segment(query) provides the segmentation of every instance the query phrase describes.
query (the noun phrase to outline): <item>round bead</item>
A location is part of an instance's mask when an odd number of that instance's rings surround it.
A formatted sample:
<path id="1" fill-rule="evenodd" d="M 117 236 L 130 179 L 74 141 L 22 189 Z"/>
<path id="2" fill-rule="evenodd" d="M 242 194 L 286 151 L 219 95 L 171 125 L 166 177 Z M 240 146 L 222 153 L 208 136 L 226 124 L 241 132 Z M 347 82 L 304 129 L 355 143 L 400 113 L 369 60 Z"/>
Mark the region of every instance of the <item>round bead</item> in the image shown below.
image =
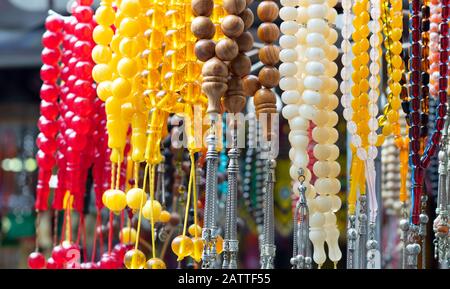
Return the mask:
<path id="1" fill-rule="evenodd" d="M 238 54 L 239 50 L 239 48 L 237 44 L 234 40 L 227 38 L 223 39 L 222 39 L 216 44 L 215 49 L 215 53 L 218 58 L 224 61 L 230 61 L 234 59 Z"/>
<path id="2" fill-rule="evenodd" d="M 288 63 L 282 63 L 279 67 L 279 71 L 281 76 L 294 76 L 297 72 L 297 65 L 294 63 L 286 62 Z"/>
<path id="3" fill-rule="evenodd" d="M 278 16 L 279 9 L 277 4 L 275 2 L 271 1 L 263 1 L 258 5 L 257 10 L 257 14 L 261 22 L 272 22 L 276 20 Z"/>
<path id="4" fill-rule="evenodd" d="M 247 55 L 240 53 L 230 62 L 230 69 L 231 71 L 234 75 L 242 77 L 249 74 L 251 70 L 251 61 L 250 59 Z"/>
<path id="5" fill-rule="evenodd" d="M 173 239 L 171 245 L 172 250 L 178 257 L 177 261 L 180 261 L 191 254 L 193 250 L 193 243 L 192 241 L 189 237 L 181 235 Z"/>
<path id="6" fill-rule="evenodd" d="M 258 38 L 262 41 L 266 43 L 272 43 L 278 40 L 280 31 L 277 25 L 273 23 L 269 23 L 265 22 L 267 23 L 262 23 L 258 28 L 257 32 Z"/>
<path id="7" fill-rule="evenodd" d="M 191 2 L 191 7 L 194 15 L 197 16 L 204 16 L 208 17 L 212 14 L 214 5 L 214 1 L 212 0 L 194 0 L 192 1 Z"/>
<path id="8" fill-rule="evenodd" d="M 205 62 L 215 56 L 215 47 L 216 45 L 214 41 L 210 39 L 200 39 L 200 40 L 196 42 L 194 49 L 196 57 L 197 57 L 199 61 Z"/>
<path id="9" fill-rule="evenodd" d="M 244 30 L 244 21 L 239 17 L 235 15 L 228 15 L 223 18 L 221 25 L 222 32 L 228 37 L 232 38 L 236 38 L 242 34 Z"/>
<path id="10" fill-rule="evenodd" d="M 36 252 L 34 252 L 30 254 L 28 258 L 28 265 L 30 269 L 44 269 L 46 265 L 46 261 L 45 257 L 42 253 Z"/>
<path id="11" fill-rule="evenodd" d="M 143 269 L 145 265 L 146 261 L 146 258 L 143 252 L 137 249 L 132 249 L 125 254 L 124 261 L 126 268 L 131 269 Z"/>
<path id="12" fill-rule="evenodd" d="M 215 27 L 213 23 L 210 18 L 203 16 L 199 16 L 195 18 L 194 19 L 191 24 L 191 30 L 196 37 L 200 39 L 212 39 L 215 33 Z"/>
<path id="13" fill-rule="evenodd" d="M 246 1 L 244 0 L 224 0 L 223 3 L 223 7 L 228 14 L 232 14 L 237 15 L 244 11 L 244 10 L 246 7 Z"/>
<path id="14" fill-rule="evenodd" d="M 244 29 L 247 30 L 251 27 L 254 21 L 254 16 L 252 10 L 248 8 L 246 8 L 243 12 L 239 14 L 239 17 L 243 20 L 244 24 Z"/>
<path id="15" fill-rule="evenodd" d="M 272 45 L 266 45 L 260 49 L 259 52 L 259 58 L 264 65 L 275 66 L 279 61 L 279 55 L 280 51 L 278 46 Z"/>
<path id="16" fill-rule="evenodd" d="M 162 206 L 161 205 L 158 201 L 154 200 L 147 200 L 142 210 L 142 213 L 143 217 L 149 220 L 153 220 L 155 222 L 158 220 L 162 210 Z"/>
<path id="17" fill-rule="evenodd" d="M 257 76 L 251 75 L 247 75 L 247 76 L 243 78 L 243 90 L 246 96 L 253 96 L 261 87 L 261 85 Z"/>
<path id="18" fill-rule="evenodd" d="M 280 18 L 285 21 L 294 20 L 298 19 L 297 18 L 297 9 L 294 7 L 282 7 L 279 12 Z"/>
<path id="19" fill-rule="evenodd" d="M 236 42 L 238 46 L 239 50 L 239 52 L 246 52 L 250 51 L 253 47 L 254 41 L 253 37 L 251 33 L 246 31 L 247 32 L 243 32 L 237 39 L 236 37 Z"/>
<path id="20" fill-rule="evenodd" d="M 152 258 L 148 260 L 145 265 L 145 269 L 166 269 L 166 265 L 163 260 L 162 260 L 158 258 Z"/>
<path id="21" fill-rule="evenodd" d="M 147 200 L 147 196 L 143 189 L 137 188 L 133 188 L 128 191 L 126 195 L 127 205 L 131 208 L 135 210 L 139 210 L 146 202 Z"/>
<path id="22" fill-rule="evenodd" d="M 263 86 L 267 88 L 272 88 L 278 85 L 278 84 L 280 77 L 279 71 L 275 67 L 265 66 L 260 71 L 258 77 L 261 84 Z"/>

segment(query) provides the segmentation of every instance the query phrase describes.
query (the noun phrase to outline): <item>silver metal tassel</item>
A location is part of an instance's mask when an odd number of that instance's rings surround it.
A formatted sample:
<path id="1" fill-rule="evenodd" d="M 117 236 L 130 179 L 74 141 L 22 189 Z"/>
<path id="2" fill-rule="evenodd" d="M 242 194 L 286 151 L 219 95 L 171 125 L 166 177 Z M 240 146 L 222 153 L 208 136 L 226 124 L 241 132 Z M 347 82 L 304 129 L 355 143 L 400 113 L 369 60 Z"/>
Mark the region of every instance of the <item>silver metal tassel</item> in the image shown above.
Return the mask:
<path id="1" fill-rule="evenodd" d="M 356 229 L 356 215 L 349 215 L 348 219 L 347 240 L 347 269 L 355 269 L 356 267 L 356 259 L 355 261 L 356 255 L 357 241 L 358 233 Z"/>
<path id="2" fill-rule="evenodd" d="M 261 269 L 274 269 L 274 261 L 276 248 L 274 242 L 274 226 L 273 189 L 275 181 L 275 176 L 276 160 L 268 158 L 266 162 L 267 176 L 265 190 L 264 213 L 264 219 L 263 242 L 261 248 Z M 270 149 L 270 143 L 268 147 Z M 269 149 L 266 150 L 269 152 Z"/>
<path id="3" fill-rule="evenodd" d="M 202 231 L 202 237 L 204 241 L 204 249 L 202 257 L 203 262 L 201 267 L 204 269 L 215 269 L 217 253 L 216 249 L 217 227 L 216 223 L 217 185 L 218 155 L 216 147 L 215 123 L 212 121 L 211 129 L 206 141 L 208 146 L 206 157 L 206 184 L 205 197 L 204 220 L 204 227 Z"/>
<path id="4" fill-rule="evenodd" d="M 230 127 L 232 128 L 232 147 L 228 153 L 229 160 L 228 171 L 228 191 L 226 209 L 226 223 L 223 255 L 224 259 L 222 266 L 223 269 L 236 269 L 237 267 L 238 239 L 237 241 L 237 195 L 238 185 L 239 163 L 239 150 L 237 144 L 236 128 L 233 123 Z"/>
<path id="5" fill-rule="evenodd" d="M 299 198 L 296 204 L 294 215 L 294 227 L 293 256 L 291 259 L 291 264 L 293 265 L 292 269 L 310 269 L 312 264 L 311 253 L 311 244 L 309 238 L 309 210 L 307 205 L 306 194 L 306 188 L 303 184 L 304 178 L 303 172 L 301 169 L 299 178 L 300 184 L 299 189 Z"/>
<path id="6" fill-rule="evenodd" d="M 365 269 L 366 265 L 366 258 L 367 252 L 366 248 L 367 238 L 367 197 L 366 195 L 362 195 L 359 197 L 360 209 L 358 216 L 358 223 L 359 221 L 358 230 L 359 239 L 358 248 L 358 266 L 357 268 L 361 269 Z"/>

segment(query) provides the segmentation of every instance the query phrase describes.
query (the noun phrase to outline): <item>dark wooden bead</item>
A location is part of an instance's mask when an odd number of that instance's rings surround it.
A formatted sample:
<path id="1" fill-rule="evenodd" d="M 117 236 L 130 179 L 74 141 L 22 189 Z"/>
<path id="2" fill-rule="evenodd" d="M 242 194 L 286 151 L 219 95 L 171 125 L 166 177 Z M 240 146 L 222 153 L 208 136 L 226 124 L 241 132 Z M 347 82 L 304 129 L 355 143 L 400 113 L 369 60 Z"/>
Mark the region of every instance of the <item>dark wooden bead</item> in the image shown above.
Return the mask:
<path id="1" fill-rule="evenodd" d="M 262 22 L 272 22 L 276 20 L 278 16 L 279 11 L 279 7 L 278 6 L 275 2 L 271 1 L 263 1 L 258 5 L 257 10 L 257 14 L 259 18 Z"/>
<path id="2" fill-rule="evenodd" d="M 254 40 L 252 34 L 249 32 L 243 32 L 237 39 L 236 37 L 236 42 L 238 46 L 239 50 L 239 52 L 245 52 L 249 51 L 253 48 Z"/>
<path id="3" fill-rule="evenodd" d="M 242 19 L 238 16 L 234 15 L 228 15 L 223 18 L 221 25 L 222 32 L 228 37 L 231 38 L 236 38 L 240 36 L 243 33 L 244 29 L 244 23 Z"/>
<path id="4" fill-rule="evenodd" d="M 233 74 L 241 77 L 245 76 L 249 74 L 251 70 L 251 62 L 250 58 L 246 55 L 242 53 L 239 53 L 237 57 L 233 59 L 230 63 L 230 69 Z"/>
<path id="5" fill-rule="evenodd" d="M 266 45 L 259 50 L 259 57 L 260 61 L 269 66 L 275 66 L 279 61 L 279 54 L 280 50 L 278 46 L 274 45 Z"/>
<path id="6" fill-rule="evenodd" d="M 272 88 L 278 85 L 280 77 L 280 74 L 277 68 L 270 66 L 264 66 L 260 71 L 258 75 L 259 80 L 262 86 L 266 87 L 267 88 Z"/>
<path id="7" fill-rule="evenodd" d="M 194 19 L 191 24 L 191 30 L 196 37 L 200 39 L 212 39 L 215 33 L 215 27 L 213 23 L 210 18 L 203 16 L 199 16 L 195 18 Z"/>
<path id="8" fill-rule="evenodd" d="M 257 76 L 253 75 L 248 75 L 243 78 L 243 90 L 245 95 L 247 96 L 251 96 L 255 95 L 256 91 L 258 91 L 261 87 L 261 85 Z"/>
<path id="9" fill-rule="evenodd" d="M 246 0 L 224 0 L 223 3 L 223 7 L 228 14 L 232 14 L 237 15 L 241 13 L 246 7 Z"/>
<path id="10" fill-rule="evenodd" d="M 214 1 L 212 0 L 192 0 L 191 5 L 191 6 L 194 16 L 209 16 L 212 14 L 214 5 Z"/>
<path id="11" fill-rule="evenodd" d="M 280 32 L 278 26 L 275 24 L 266 22 L 261 24 L 258 28 L 257 32 L 258 38 L 262 41 L 266 43 L 272 43 L 278 40 Z"/>
<path id="12" fill-rule="evenodd" d="M 215 56 L 215 47 L 216 45 L 214 41 L 210 39 L 200 39 L 195 45 L 194 49 L 196 57 L 200 60 L 200 61 L 205 62 Z"/>
<path id="13" fill-rule="evenodd" d="M 216 44 L 215 49 L 216 56 L 220 59 L 224 61 L 230 61 L 232 60 L 238 55 L 239 49 L 238 45 L 235 40 L 227 38 L 221 40 Z"/>
<path id="14" fill-rule="evenodd" d="M 251 9 L 247 8 L 243 11 L 243 12 L 239 14 L 239 17 L 243 20 L 244 24 L 244 29 L 247 30 L 251 27 L 254 21 L 254 15 Z"/>

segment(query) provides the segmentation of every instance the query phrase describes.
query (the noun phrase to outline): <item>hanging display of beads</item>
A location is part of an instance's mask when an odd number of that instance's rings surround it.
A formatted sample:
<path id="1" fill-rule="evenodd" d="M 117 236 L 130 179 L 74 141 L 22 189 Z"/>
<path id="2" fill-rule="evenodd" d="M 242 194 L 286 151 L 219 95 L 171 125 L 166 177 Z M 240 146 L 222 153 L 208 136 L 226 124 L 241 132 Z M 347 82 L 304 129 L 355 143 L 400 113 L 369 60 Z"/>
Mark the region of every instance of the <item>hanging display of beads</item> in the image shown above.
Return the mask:
<path id="1" fill-rule="evenodd" d="M 255 255 L 252 265 L 267 270 L 290 263 L 292 269 L 337 268 L 346 242 L 345 267 L 351 269 L 407 268 L 412 269 L 434 266 L 426 257 L 432 251 L 441 267 L 448 266 L 450 255 L 448 206 L 449 202 L 448 99 L 448 21 L 450 8 L 447 0 L 413 0 L 409 2 L 409 14 L 404 14 L 402 0 L 341 0 L 311 0 L 263 0 L 252 6 L 253 0 L 101 0 L 94 13 L 93 0 L 76 0 L 70 7 L 68 17 L 51 11 L 46 19 L 42 55 L 39 130 L 37 138 L 36 245 L 28 260 L 29 267 L 35 269 L 88 269 L 243 268 L 250 263 L 242 259 L 249 238 L 240 237 L 244 230 L 258 239 L 259 260 Z M 285 256 L 277 243 L 274 212 L 279 193 L 288 191 L 293 195 L 292 220 L 292 256 Z M 41 215 L 50 210 L 53 214 L 53 247 L 48 259 L 39 245 Z M 91 247 L 88 251 L 87 220 L 90 205 L 97 212 Z M 344 168 L 338 158 L 347 154 L 348 169 Z M 436 219 L 429 223 L 430 213 L 436 205 Z M 409 30 L 403 28 L 403 18 L 408 17 Z M 341 35 L 340 51 L 335 45 Z M 348 192 L 346 198 L 341 198 L 341 190 Z M 338 145 L 346 138 L 347 147 Z"/>

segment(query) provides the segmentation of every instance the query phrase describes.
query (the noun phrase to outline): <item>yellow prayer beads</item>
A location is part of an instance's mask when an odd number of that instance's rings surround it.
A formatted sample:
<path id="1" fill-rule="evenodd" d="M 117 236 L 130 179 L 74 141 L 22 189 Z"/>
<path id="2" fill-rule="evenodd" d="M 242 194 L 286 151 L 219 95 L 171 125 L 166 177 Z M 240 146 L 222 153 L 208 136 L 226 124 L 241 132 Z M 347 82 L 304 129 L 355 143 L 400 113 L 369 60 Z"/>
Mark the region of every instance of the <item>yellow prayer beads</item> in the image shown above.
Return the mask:
<path id="1" fill-rule="evenodd" d="M 400 56 L 402 49 L 401 39 L 403 28 L 403 23 L 400 21 L 393 21 L 393 19 L 402 18 L 402 5 L 401 0 L 387 0 L 382 2 L 382 8 L 383 30 L 385 37 L 384 45 L 386 49 L 385 57 L 387 65 L 388 85 L 388 92 L 387 103 L 384 108 L 384 114 L 379 119 L 380 127 L 383 127 L 382 133 L 386 137 L 393 133 L 396 138 L 401 137 L 400 132 L 400 127 L 398 110 L 400 109 L 401 105 L 400 95 L 402 88 L 400 83 L 403 72 L 403 61 Z M 385 126 L 388 121 L 390 125 Z"/>
<path id="2" fill-rule="evenodd" d="M 397 19 L 402 19 L 402 0 L 386 0 L 382 2 L 382 10 L 383 30 L 385 37 L 384 45 L 386 49 L 385 58 L 387 63 L 388 91 L 387 103 L 384 108 L 384 115 L 379 118 L 379 123 L 382 128 L 382 134 L 386 137 L 392 134 L 394 135 L 394 142 L 400 153 L 400 175 L 401 179 L 400 194 L 400 201 L 405 203 L 407 194 L 406 191 L 406 181 L 408 170 L 408 163 L 409 139 L 408 135 L 402 136 L 399 115 L 399 111 L 401 108 L 401 96 L 403 88 L 401 83 L 404 72 L 404 64 L 401 58 L 402 46 L 401 38 L 403 31 L 403 22 Z"/>
<path id="3" fill-rule="evenodd" d="M 353 71 L 351 76 L 353 81 L 351 92 L 353 96 L 351 106 L 354 112 L 352 120 L 357 124 L 357 131 L 361 140 L 361 147 L 365 149 L 368 145 L 368 137 L 369 131 L 368 123 L 369 119 L 368 106 L 368 99 L 369 83 L 367 79 L 369 75 L 369 71 L 366 66 L 369 61 L 368 49 L 370 45 L 367 38 L 369 34 L 368 24 L 370 19 L 368 11 L 368 0 L 358 0 L 352 8 L 355 15 L 353 23 L 355 29 L 352 35 L 354 42 L 352 49 L 354 56 L 352 61 Z M 352 149 L 352 177 L 349 198 L 349 213 L 353 215 L 355 206 L 357 188 L 363 195 L 365 192 L 361 187 L 365 182 L 365 178 L 364 174 L 358 174 L 358 172 L 363 171 L 363 162 L 358 159 L 354 146 Z"/>

